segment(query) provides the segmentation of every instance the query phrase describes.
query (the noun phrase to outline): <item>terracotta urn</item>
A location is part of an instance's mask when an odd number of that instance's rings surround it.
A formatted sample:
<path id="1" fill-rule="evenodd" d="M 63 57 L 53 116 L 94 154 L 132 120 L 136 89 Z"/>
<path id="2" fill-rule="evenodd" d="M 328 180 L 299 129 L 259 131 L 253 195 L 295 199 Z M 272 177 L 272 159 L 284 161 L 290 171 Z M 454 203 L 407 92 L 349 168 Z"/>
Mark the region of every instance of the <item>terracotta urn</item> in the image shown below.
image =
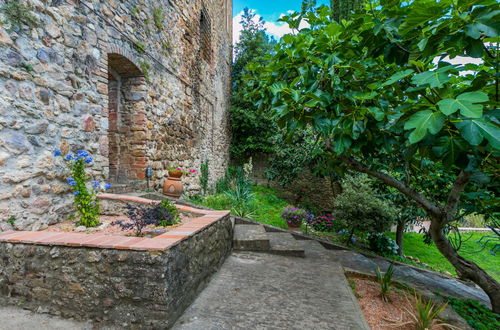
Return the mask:
<path id="1" fill-rule="evenodd" d="M 302 224 L 302 221 L 290 221 L 292 222 L 287 222 L 288 230 L 297 231 L 298 231 Z"/>
<path id="2" fill-rule="evenodd" d="M 168 196 L 177 198 L 180 197 L 183 191 L 182 177 L 183 173 L 179 172 L 175 172 L 169 171 L 168 176 L 164 183 L 163 188 L 163 193 Z"/>

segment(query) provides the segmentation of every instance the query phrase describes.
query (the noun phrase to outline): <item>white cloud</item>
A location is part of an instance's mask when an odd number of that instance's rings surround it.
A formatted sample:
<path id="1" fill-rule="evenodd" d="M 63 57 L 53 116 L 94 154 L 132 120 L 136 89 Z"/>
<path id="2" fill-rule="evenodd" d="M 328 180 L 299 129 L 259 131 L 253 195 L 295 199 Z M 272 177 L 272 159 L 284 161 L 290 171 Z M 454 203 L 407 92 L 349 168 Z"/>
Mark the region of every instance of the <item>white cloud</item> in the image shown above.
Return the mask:
<path id="1" fill-rule="evenodd" d="M 282 22 L 269 22 L 265 21 L 264 27 L 267 33 L 279 39 L 286 34 L 293 33 L 293 31 L 289 28 L 287 24 Z M 243 11 L 233 17 L 233 42 L 236 43 L 238 42 L 241 34 L 242 28 L 240 21 L 242 20 Z M 302 21 L 299 27 L 300 29 L 309 27 L 309 25 L 306 21 Z M 256 14 L 253 21 L 257 22 L 261 17 L 261 15 Z M 280 17 L 284 16 L 286 14 L 281 14 Z M 291 13 L 291 11 L 288 11 L 287 14 Z"/>

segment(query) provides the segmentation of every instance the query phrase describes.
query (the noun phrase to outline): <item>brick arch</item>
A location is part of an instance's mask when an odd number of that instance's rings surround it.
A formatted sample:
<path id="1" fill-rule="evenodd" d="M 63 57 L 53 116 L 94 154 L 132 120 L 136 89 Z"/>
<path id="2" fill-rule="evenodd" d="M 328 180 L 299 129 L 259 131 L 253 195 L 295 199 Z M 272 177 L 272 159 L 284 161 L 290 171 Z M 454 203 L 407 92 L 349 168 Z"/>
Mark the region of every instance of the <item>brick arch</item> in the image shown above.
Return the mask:
<path id="1" fill-rule="evenodd" d="M 109 169 L 110 181 L 116 184 L 136 185 L 138 179 L 144 179 L 146 164 L 146 138 L 147 134 L 145 105 L 147 90 L 144 75 L 128 52 L 115 46 L 111 46 L 107 55 L 108 69 L 108 104 L 109 128 L 108 132 L 109 144 Z"/>
<path id="2" fill-rule="evenodd" d="M 108 66 L 110 61 L 124 65 L 123 74 L 132 77 L 145 76 L 140 68 L 139 62 L 132 52 L 122 46 L 114 44 L 107 44 L 106 51 Z M 129 72 L 125 71 L 129 69 Z"/>

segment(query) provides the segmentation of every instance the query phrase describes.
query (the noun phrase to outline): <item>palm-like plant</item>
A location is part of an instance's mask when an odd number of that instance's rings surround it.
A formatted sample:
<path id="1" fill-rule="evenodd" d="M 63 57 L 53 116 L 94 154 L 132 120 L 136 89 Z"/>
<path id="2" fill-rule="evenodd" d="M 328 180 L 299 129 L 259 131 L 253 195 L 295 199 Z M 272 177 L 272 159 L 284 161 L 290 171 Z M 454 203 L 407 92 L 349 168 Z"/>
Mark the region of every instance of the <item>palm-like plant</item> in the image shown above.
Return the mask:
<path id="1" fill-rule="evenodd" d="M 446 326 L 450 328 L 454 328 L 453 326 L 444 323 L 440 323 L 437 318 L 442 311 L 447 307 L 447 303 L 437 308 L 437 304 L 429 300 L 427 302 L 423 300 L 421 296 L 417 294 L 415 304 L 416 310 L 416 314 L 410 313 L 415 321 L 415 330 L 422 330 L 431 329 L 432 326 L 437 325 L 442 325 Z"/>
<path id="2" fill-rule="evenodd" d="M 387 302 L 390 300 L 389 295 L 389 294 L 391 290 L 391 286 L 393 282 L 392 278 L 394 274 L 395 269 L 394 268 L 394 264 L 391 263 L 386 272 L 383 275 L 379 267 L 375 270 L 377 281 L 379 285 L 381 296 L 383 301 Z"/>

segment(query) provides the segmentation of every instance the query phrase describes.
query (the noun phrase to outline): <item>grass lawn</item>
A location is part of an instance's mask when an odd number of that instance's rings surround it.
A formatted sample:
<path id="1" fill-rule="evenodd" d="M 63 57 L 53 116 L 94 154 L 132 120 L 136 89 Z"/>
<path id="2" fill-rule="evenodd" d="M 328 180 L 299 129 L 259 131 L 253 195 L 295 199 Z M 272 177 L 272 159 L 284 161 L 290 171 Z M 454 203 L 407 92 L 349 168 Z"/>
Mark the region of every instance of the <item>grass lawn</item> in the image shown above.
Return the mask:
<path id="1" fill-rule="evenodd" d="M 490 242 L 486 248 L 481 251 L 482 247 L 476 242 L 483 236 L 492 234 L 476 233 L 463 233 L 463 240 L 467 239 L 458 253 L 463 257 L 476 263 L 489 274 L 498 281 L 500 281 L 500 252 L 496 256 L 490 255 L 490 249 L 495 244 Z M 403 251 L 406 256 L 411 256 L 417 258 L 423 263 L 430 265 L 434 269 L 442 271 L 446 271 L 456 276 L 455 269 L 440 253 L 433 243 L 430 247 L 424 243 L 422 238 L 422 234 L 414 233 L 405 233 L 404 240 L 404 246 Z M 389 233 L 389 237 L 395 238 L 395 233 Z"/>
<path id="2" fill-rule="evenodd" d="M 267 224 L 286 229 L 288 227 L 281 218 L 281 213 L 284 207 L 291 204 L 286 201 L 278 197 L 275 189 L 259 186 L 253 186 L 252 190 L 254 194 L 254 198 L 251 204 L 252 214 L 248 217 L 256 221 Z M 231 210 L 231 200 L 223 193 L 219 194 L 211 195 L 204 197 L 191 199 L 190 201 L 194 203 L 218 210 Z"/>

